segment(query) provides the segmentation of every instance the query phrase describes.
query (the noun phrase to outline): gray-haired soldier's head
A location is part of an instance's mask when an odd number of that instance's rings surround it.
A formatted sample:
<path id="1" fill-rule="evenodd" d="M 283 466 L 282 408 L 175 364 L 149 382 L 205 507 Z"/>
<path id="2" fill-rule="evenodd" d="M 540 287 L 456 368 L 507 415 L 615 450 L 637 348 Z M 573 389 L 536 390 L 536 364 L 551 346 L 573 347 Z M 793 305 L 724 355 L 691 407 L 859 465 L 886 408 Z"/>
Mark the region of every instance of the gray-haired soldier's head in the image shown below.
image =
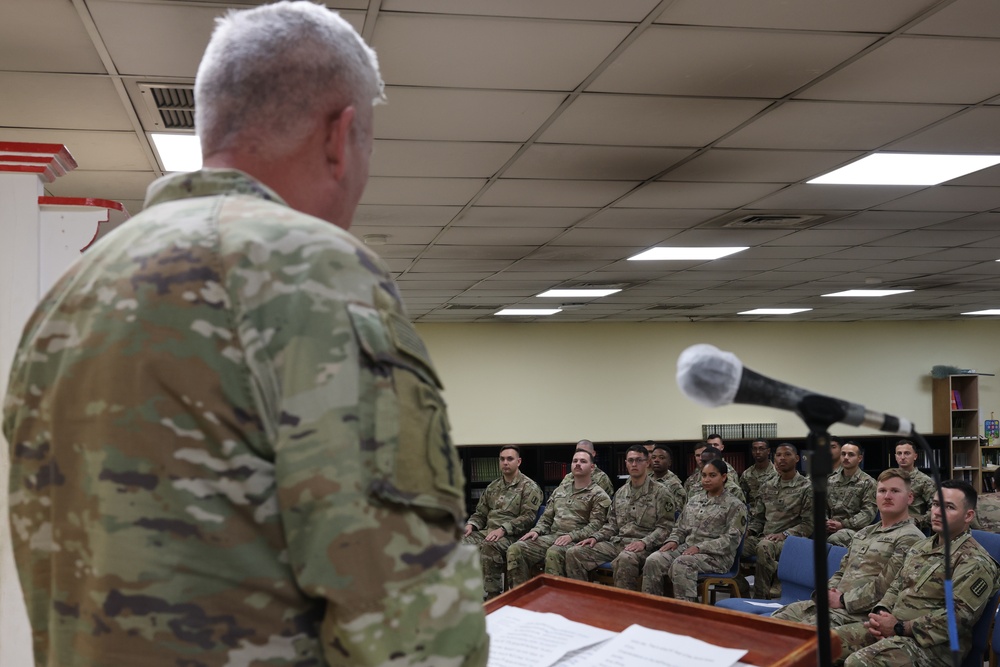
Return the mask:
<path id="1" fill-rule="evenodd" d="M 383 98 L 383 82 L 379 73 L 376 55 L 347 22 L 323 6 L 304 1 L 283 1 L 242 11 L 231 11 L 219 20 L 198 70 L 195 87 L 196 126 L 205 156 L 239 146 L 251 147 L 263 157 L 275 155 L 303 140 L 312 129 L 312 113 L 323 107 L 342 109 L 352 105 L 359 111 L 359 121 L 352 129 L 371 134 L 371 105 Z"/>

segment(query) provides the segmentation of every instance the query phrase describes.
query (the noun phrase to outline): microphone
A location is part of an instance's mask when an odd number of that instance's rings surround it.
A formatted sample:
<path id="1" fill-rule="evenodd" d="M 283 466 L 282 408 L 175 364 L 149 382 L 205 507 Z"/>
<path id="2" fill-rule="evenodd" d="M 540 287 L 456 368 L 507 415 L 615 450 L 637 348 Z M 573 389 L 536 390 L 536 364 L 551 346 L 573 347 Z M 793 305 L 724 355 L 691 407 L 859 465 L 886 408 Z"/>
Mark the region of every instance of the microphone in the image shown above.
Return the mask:
<path id="1" fill-rule="evenodd" d="M 869 410 L 862 405 L 818 394 L 765 376 L 744 367 L 734 353 L 722 351 L 710 344 L 696 344 L 684 350 L 678 358 L 677 381 L 681 392 L 693 401 L 707 407 L 717 407 L 737 403 L 765 406 L 794 412 L 804 419 L 828 420 L 829 424 L 839 422 L 854 426 L 863 426 L 898 435 L 910 435 L 914 428 L 908 420 Z"/>

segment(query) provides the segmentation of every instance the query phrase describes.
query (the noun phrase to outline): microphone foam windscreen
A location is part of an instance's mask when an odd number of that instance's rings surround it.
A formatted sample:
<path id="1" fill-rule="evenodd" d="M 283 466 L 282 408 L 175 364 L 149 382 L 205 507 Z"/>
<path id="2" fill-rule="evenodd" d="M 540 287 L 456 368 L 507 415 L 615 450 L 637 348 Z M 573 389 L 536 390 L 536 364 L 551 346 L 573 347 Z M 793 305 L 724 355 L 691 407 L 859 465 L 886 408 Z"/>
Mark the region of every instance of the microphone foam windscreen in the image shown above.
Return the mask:
<path id="1" fill-rule="evenodd" d="M 741 379 L 743 367 L 737 356 L 729 352 L 724 352 L 709 344 L 698 344 L 685 349 L 678 358 L 677 379 L 678 385 L 683 394 L 695 402 L 708 407 L 717 407 L 730 404 L 734 401 Z"/>

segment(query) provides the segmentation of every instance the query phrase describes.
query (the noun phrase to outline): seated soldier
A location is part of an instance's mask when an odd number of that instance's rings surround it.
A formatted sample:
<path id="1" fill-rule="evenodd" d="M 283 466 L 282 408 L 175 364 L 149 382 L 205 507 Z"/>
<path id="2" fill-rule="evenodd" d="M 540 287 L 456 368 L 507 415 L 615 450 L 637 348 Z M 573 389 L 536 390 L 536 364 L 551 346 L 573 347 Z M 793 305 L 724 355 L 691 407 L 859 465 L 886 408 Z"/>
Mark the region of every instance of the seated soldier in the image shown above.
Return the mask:
<path id="1" fill-rule="evenodd" d="M 671 456 L 669 450 L 664 446 L 651 441 L 644 444 L 650 456 L 650 473 L 653 480 L 665 486 L 672 497 L 675 508 L 679 509 L 683 507 L 687 498 L 683 485 L 676 474 L 671 471 Z"/>
<path id="2" fill-rule="evenodd" d="M 722 459 L 714 459 L 702 467 L 703 493 L 686 505 L 665 544 L 647 558 L 643 568 L 642 591 L 649 594 L 664 595 L 664 577 L 668 575 L 673 585 L 673 596 L 678 599 L 697 601 L 697 577 L 700 572 L 722 572 L 730 569 L 746 527 L 747 506 L 727 492 L 728 466 Z"/>
<path id="3" fill-rule="evenodd" d="M 826 530 L 829 536 L 828 543 L 847 547 L 854 532 L 872 523 L 877 510 L 875 499 L 875 480 L 860 468 L 864 455 L 861 447 L 852 441 L 842 444 L 840 470 L 829 475 L 828 500 Z"/>
<path id="4" fill-rule="evenodd" d="M 760 485 L 764 482 L 777 476 L 776 470 L 770 459 L 771 452 L 769 443 L 765 440 L 756 440 L 751 443 L 751 454 L 754 464 L 745 470 L 739 480 L 747 503 L 752 507 L 757 497 Z"/>
<path id="5" fill-rule="evenodd" d="M 910 507 L 910 515 L 914 520 L 918 528 L 929 535 L 930 529 L 930 520 L 929 509 L 936 487 L 932 479 L 916 467 L 917 455 L 913 442 L 907 439 L 900 439 L 895 446 L 895 458 L 900 469 L 907 471 L 910 476 L 914 500 Z M 981 519 L 983 506 L 977 505 L 976 518 Z"/>
<path id="6" fill-rule="evenodd" d="M 959 480 L 947 480 L 941 485 L 946 507 L 940 508 L 936 494 L 931 509 L 932 536 L 916 542 L 908 551 L 899 574 L 863 622 L 851 623 L 834 629 L 842 643 L 842 657 L 848 667 L 878 667 L 903 665 L 947 667 L 952 664 L 944 599 L 943 538 L 951 541 L 953 597 L 960 650 L 963 655 L 969 651 L 973 626 L 984 612 L 987 602 L 1000 585 L 1000 571 L 992 558 L 972 537 L 969 529 L 975 514 L 977 495 L 969 483 Z M 943 535 L 942 512 L 947 514 L 948 534 Z"/>
<path id="7" fill-rule="evenodd" d="M 631 590 L 639 590 L 642 567 L 646 557 L 662 544 L 672 528 L 675 508 L 665 487 L 653 481 L 648 474 L 648 454 L 642 445 L 633 445 L 626 451 L 626 464 L 630 480 L 615 493 L 605 523 L 601 529 L 569 549 L 566 555 L 567 577 L 587 581 L 589 571 L 610 560 L 613 568 L 615 586 Z"/>
<path id="8" fill-rule="evenodd" d="M 890 468 L 879 474 L 876 495 L 881 521 L 863 528 L 854 534 L 847 553 L 841 561 L 839 568 L 830 579 L 827 592 L 829 606 L 830 626 L 834 628 L 848 623 L 864 621 L 872 608 L 882 597 L 899 572 L 909 547 L 925 537 L 908 515 L 908 507 L 912 498 L 908 473 L 897 468 Z M 816 624 L 816 604 L 811 600 L 802 600 L 783 607 L 773 614 L 774 618 L 812 624 Z"/>
<path id="9" fill-rule="evenodd" d="M 594 464 L 594 469 L 592 475 L 592 480 L 598 484 L 606 493 L 610 497 L 614 495 L 614 488 L 611 478 L 596 464 L 597 458 L 596 449 L 592 442 L 588 440 L 579 440 L 576 446 L 576 450 L 584 450 L 591 454 Z M 572 485 L 573 481 L 573 474 L 571 472 L 566 474 L 560 484 L 567 484 Z"/>
<path id="10" fill-rule="evenodd" d="M 996 533 L 1000 533 L 1000 491 L 980 494 L 978 498 L 975 517 L 972 528 Z M 1000 468 L 990 473 L 983 473 L 993 475 L 993 488 L 1000 489 L 997 485 L 1000 481 Z"/>
<path id="11" fill-rule="evenodd" d="M 688 501 L 697 495 L 704 493 L 701 481 L 701 471 L 703 466 L 710 461 L 721 458 L 722 451 L 710 445 L 696 447 L 695 454 L 696 468 L 685 482 L 684 487 Z M 734 475 L 726 479 L 726 487 L 730 494 L 745 503 L 745 496 L 739 484 L 738 476 Z"/>
<path id="12" fill-rule="evenodd" d="M 532 577 L 537 566 L 544 561 L 544 572 L 565 577 L 565 553 L 570 545 L 598 531 L 604 524 L 611 500 L 591 476 L 594 466 L 592 455 L 581 448 L 574 453 L 571 471 L 573 481 L 572 485 L 561 484 L 552 492 L 542 515 L 531 530 L 507 549 L 507 574 L 512 587 L 523 583 Z"/>

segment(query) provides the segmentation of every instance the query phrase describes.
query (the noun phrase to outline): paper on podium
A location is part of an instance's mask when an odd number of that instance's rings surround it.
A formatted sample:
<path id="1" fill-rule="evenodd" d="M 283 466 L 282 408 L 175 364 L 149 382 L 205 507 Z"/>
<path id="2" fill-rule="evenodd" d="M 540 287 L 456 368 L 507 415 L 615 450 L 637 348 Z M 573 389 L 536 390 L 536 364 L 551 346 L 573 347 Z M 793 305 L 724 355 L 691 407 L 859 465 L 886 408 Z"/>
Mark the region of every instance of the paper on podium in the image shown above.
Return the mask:
<path id="1" fill-rule="evenodd" d="M 556 614 L 534 612 L 515 607 L 503 607 L 487 616 L 487 629 L 491 638 L 488 667 L 733 667 L 747 651 L 723 648 L 692 638 L 633 625 L 618 633 L 571 621 Z"/>

